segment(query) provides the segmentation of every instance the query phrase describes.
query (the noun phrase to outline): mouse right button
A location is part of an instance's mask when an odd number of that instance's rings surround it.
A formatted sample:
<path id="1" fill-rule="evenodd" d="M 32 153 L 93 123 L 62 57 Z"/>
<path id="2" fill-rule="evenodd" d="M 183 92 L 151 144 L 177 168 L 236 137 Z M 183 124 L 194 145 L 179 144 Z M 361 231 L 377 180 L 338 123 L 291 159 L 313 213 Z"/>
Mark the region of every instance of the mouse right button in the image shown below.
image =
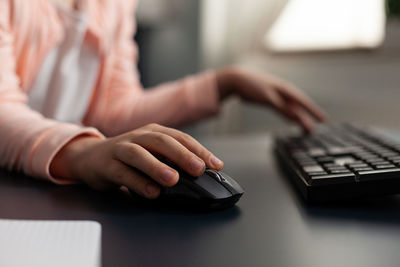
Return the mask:
<path id="1" fill-rule="evenodd" d="M 215 181 L 214 178 L 205 173 L 201 176 L 196 178 L 195 177 L 193 181 L 204 189 L 215 198 L 219 199 L 231 197 L 232 195 L 230 191 L 226 189 L 223 185 Z"/>
<path id="2" fill-rule="evenodd" d="M 221 178 L 222 183 L 229 186 L 230 190 L 232 194 L 243 194 L 244 192 L 243 188 L 239 185 L 236 181 L 226 174 L 222 172 L 219 172 L 219 174 Z"/>

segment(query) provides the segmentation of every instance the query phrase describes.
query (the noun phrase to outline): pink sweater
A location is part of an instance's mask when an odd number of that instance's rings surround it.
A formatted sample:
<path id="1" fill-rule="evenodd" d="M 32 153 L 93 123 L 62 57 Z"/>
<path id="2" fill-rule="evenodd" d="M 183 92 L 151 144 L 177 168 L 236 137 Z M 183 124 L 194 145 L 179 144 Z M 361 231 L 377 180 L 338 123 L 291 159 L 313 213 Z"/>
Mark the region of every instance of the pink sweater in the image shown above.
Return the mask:
<path id="1" fill-rule="evenodd" d="M 1 0 L 0 5 L 0 166 L 11 170 L 20 171 L 32 176 L 47 179 L 57 183 L 64 184 L 70 182 L 50 176 L 49 167 L 54 156 L 68 141 L 81 134 L 87 134 L 100 138 L 119 134 L 152 122 L 170 126 L 177 126 L 215 114 L 218 110 L 218 101 L 215 76 L 214 72 L 207 72 L 169 83 L 160 85 L 153 89 L 144 91 L 140 83 L 136 65 L 138 56 L 136 46 L 132 39 L 135 29 L 133 14 L 137 4 L 137 0 L 84 0 L 89 7 L 89 28 L 84 41 L 96 47 L 101 55 L 100 72 L 89 107 L 81 126 L 72 124 L 58 122 L 47 118 L 29 108 L 27 104 L 27 95 L 46 55 L 62 39 L 63 31 L 60 20 L 53 5 L 50 0 Z"/>

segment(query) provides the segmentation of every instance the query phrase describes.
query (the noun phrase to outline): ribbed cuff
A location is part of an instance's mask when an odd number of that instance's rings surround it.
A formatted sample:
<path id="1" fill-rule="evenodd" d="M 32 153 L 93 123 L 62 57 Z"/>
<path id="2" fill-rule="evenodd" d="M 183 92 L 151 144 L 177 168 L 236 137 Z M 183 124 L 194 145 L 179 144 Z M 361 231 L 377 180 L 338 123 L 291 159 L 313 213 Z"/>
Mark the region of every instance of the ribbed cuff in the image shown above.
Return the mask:
<path id="1" fill-rule="evenodd" d="M 70 124 L 60 124 L 60 125 L 48 130 L 44 134 L 40 139 L 34 152 L 31 159 L 31 168 L 30 175 L 41 178 L 46 179 L 58 184 L 72 184 L 77 183 L 73 180 L 69 180 L 57 178 L 51 175 L 49 170 L 51 162 L 57 153 L 70 141 L 80 135 L 89 135 L 98 138 L 105 138 L 97 129 L 89 127 L 80 127 L 76 125 Z"/>

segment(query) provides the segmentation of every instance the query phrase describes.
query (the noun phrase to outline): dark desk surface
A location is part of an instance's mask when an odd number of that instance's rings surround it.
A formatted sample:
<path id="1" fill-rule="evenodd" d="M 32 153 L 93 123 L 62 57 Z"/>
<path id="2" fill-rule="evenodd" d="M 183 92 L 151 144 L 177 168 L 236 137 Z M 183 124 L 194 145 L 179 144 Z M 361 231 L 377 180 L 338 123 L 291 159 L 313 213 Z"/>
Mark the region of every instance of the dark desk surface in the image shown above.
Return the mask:
<path id="1" fill-rule="evenodd" d="M 102 254 L 103 266 L 306 266 L 336 266 L 399 266 L 400 262 L 400 197 L 389 197 L 343 205 L 322 207 L 305 205 L 279 173 L 272 156 L 270 139 L 267 135 L 252 136 L 209 139 L 203 141 L 210 149 L 225 160 L 225 171 L 240 182 L 246 191 L 243 197 L 235 208 L 211 214 L 185 214 L 174 212 L 158 211 L 135 207 L 134 203 L 122 194 L 101 194 L 79 186 L 57 186 L 37 181 L 21 176 L 2 173 L 0 181 L 0 214 L 1 218 L 30 219 L 94 220 L 102 224 Z"/>

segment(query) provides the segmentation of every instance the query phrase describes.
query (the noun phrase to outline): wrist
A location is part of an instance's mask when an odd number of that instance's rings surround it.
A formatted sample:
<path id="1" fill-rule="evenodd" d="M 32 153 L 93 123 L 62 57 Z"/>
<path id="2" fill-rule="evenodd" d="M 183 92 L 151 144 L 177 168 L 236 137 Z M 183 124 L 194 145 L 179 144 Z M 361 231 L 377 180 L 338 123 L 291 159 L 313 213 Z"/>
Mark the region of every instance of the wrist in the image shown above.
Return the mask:
<path id="1" fill-rule="evenodd" d="M 81 135 L 76 137 L 70 141 L 60 149 L 54 157 L 50 165 L 50 174 L 57 178 L 73 180 L 81 180 L 81 172 L 84 158 L 83 154 L 88 150 L 88 148 L 102 141 L 99 138 L 88 135 Z"/>
<path id="2" fill-rule="evenodd" d="M 220 100 L 223 100 L 232 95 L 236 93 L 236 90 L 238 82 L 239 77 L 237 69 L 234 67 L 227 67 L 216 71 L 216 75 L 218 91 Z"/>

